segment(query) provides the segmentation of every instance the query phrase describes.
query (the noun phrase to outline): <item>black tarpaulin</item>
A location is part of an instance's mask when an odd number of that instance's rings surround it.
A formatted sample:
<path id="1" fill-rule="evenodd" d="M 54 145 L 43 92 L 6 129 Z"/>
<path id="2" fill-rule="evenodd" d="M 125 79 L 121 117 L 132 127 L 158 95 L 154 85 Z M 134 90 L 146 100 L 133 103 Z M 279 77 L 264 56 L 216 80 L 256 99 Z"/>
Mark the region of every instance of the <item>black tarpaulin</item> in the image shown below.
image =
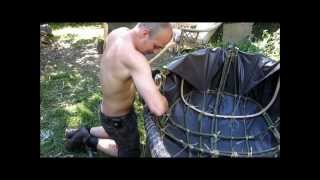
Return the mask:
<path id="1" fill-rule="evenodd" d="M 215 88 L 217 87 L 212 87 L 213 83 L 213 78 L 221 70 L 223 65 L 226 60 L 227 56 L 227 51 L 220 48 L 216 49 L 212 49 L 206 48 L 187 55 L 175 58 L 174 61 L 167 66 L 168 70 L 169 70 L 184 79 L 198 90 L 206 90 L 210 88 Z M 273 60 L 259 54 L 252 54 L 241 52 L 239 52 L 236 60 L 233 67 L 231 67 L 234 71 L 229 73 L 229 77 L 233 77 L 236 76 L 236 79 L 228 79 L 231 81 L 237 81 L 237 89 L 240 94 L 244 94 L 254 87 L 270 75 L 274 73 L 280 69 L 280 64 Z"/>
<path id="2" fill-rule="evenodd" d="M 164 116 L 160 121 L 154 121 L 155 117 L 145 108 L 145 118 L 148 143 L 154 157 L 160 157 L 169 155 L 172 157 L 201 157 L 224 156 L 255 157 L 270 157 L 279 156 L 280 146 L 280 90 L 276 91 L 280 86 L 280 63 L 260 54 L 252 54 L 239 51 L 235 48 L 227 49 L 211 49 L 207 48 L 198 50 L 192 53 L 174 58 L 172 63 L 166 65 L 169 72 L 162 88 L 162 92 L 168 100 L 170 108 L 168 116 Z M 191 108 L 190 105 L 195 107 L 204 112 L 210 114 L 245 117 L 247 115 L 252 115 L 258 112 L 263 112 L 259 115 L 248 118 L 230 118 L 205 115 Z M 189 105 L 181 99 L 183 96 Z M 183 80 L 186 84 L 182 87 Z M 263 110 L 268 107 L 264 113 Z M 181 89 L 184 94 L 182 96 Z M 157 133 L 153 133 L 157 129 Z"/>

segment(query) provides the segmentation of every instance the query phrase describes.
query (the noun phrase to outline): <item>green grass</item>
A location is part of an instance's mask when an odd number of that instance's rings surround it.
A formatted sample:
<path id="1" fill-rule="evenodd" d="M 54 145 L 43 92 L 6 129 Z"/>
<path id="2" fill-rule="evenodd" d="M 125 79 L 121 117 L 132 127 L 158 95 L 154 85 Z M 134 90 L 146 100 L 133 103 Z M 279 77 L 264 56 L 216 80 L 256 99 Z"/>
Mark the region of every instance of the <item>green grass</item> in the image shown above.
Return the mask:
<path id="1" fill-rule="evenodd" d="M 43 75 L 40 80 L 40 94 L 41 100 L 40 111 L 41 117 L 40 126 L 41 130 L 51 130 L 54 134 L 49 138 L 41 143 L 41 153 L 45 155 L 53 155 L 60 152 L 65 152 L 63 146 L 64 130 L 67 128 L 74 128 L 86 126 L 99 126 L 97 112 L 98 114 L 98 105 L 101 99 L 101 94 L 94 78 L 90 77 L 85 77 L 85 74 L 80 74 L 79 72 L 71 71 L 63 71 L 59 69 L 65 69 L 59 65 L 54 72 Z"/>
<path id="2" fill-rule="evenodd" d="M 280 59 L 280 29 L 278 29 L 278 30 L 272 33 L 270 33 L 266 30 L 264 31 L 262 35 L 262 39 L 260 38 L 254 38 L 257 40 L 253 41 L 248 39 L 244 39 L 236 44 L 240 51 L 251 53 L 256 53 L 264 55 L 277 61 L 281 60 Z M 229 44 L 220 40 L 216 40 L 218 41 L 209 42 L 208 46 L 211 47 L 219 47 L 226 48 Z"/>
<path id="3" fill-rule="evenodd" d="M 53 30 L 62 29 L 62 28 L 71 27 L 78 28 L 92 26 L 100 27 L 102 26 L 102 22 L 93 22 L 89 23 L 87 22 L 77 23 L 67 22 L 63 23 L 59 23 L 51 22 L 53 23 L 48 23 Z"/>

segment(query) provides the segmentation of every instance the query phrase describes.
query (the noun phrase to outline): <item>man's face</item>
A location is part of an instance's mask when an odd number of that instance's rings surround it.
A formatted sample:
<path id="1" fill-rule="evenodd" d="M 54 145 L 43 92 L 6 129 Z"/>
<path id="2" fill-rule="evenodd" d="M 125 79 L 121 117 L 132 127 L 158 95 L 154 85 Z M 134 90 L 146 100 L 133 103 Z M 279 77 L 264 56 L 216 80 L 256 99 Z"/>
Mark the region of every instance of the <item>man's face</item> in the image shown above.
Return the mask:
<path id="1" fill-rule="evenodd" d="M 141 45 L 141 51 L 145 54 L 156 54 L 160 52 L 172 38 L 172 30 L 169 28 L 165 29 L 164 29 L 157 33 L 154 37 L 150 37 L 150 32 L 147 30 L 143 30 L 143 39 Z"/>

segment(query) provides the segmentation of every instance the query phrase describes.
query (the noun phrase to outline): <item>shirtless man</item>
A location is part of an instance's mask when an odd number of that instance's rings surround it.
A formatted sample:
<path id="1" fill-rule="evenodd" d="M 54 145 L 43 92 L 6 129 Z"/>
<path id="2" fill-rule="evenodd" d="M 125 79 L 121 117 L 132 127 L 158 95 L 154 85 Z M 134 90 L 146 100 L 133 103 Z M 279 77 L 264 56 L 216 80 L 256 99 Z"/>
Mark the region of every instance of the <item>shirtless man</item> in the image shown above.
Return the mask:
<path id="1" fill-rule="evenodd" d="M 170 23 L 138 23 L 133 29 L 123 28 L 116 29 L 109 34 L 107 41 L 107 45 L 101 58 L 100 79 L 102 85 L 103 99 L 101 105 L 100 117 L 102 126 L 90 128 L 81 128 L 77 131 L 66 134 L 67 139 L 66 148 L 70 150 L 84 145 L 95 150 L 99 150 L 112 156 L 125 157 L 140 157 L 140 151 L 139 135 L 137 127 L 136 115 L 133 108 L 133 104 L 136 90 L 141 95 L 149 109 L 154 115 L 159 116 L 163 115 L 168 109 L 168 103 L 165 97 L 159 91 L 152 77 L 150 65 L 145 57 L 146 54 L 157 53 L 171 40 L 173 33 Z"/>

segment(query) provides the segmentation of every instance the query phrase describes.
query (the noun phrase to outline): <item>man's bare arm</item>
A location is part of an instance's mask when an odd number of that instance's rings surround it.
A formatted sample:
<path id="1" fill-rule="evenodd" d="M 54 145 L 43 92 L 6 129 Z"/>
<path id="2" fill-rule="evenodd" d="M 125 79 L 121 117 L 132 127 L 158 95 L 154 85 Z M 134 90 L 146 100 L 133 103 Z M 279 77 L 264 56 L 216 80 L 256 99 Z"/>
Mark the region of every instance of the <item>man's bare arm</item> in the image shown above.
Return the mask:
<path id="1" fill-rule="evenodd" d="M 145 57 L 139 54 L 133 54 L 128 57 L 128 60 L 124 63 L 128 68 L 129 70 L 137 90 L 138 90 L 139 94 L 141 95 L 148 106 L 151 112 L 158 116 L 160 116 L 164 114 L 168 109 L 168 103 L 166 98 L 161 94 L 152 78 L 152 75 L 150 66 L 147 61 Z"/>

